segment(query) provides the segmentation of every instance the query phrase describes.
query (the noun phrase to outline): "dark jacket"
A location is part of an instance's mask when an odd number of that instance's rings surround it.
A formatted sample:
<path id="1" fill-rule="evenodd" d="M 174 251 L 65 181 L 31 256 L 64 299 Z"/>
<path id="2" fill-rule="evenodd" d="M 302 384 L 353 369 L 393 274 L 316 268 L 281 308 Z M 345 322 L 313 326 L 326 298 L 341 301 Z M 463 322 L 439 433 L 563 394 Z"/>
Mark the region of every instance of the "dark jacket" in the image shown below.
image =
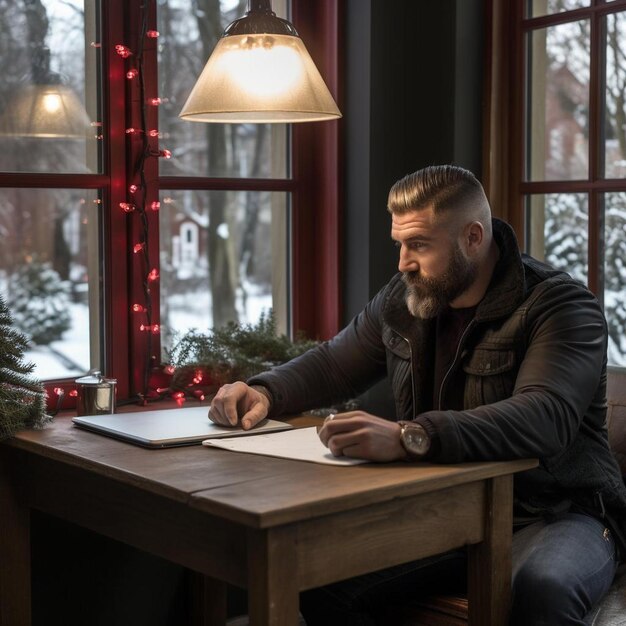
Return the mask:
<path id="1" fill-rule="evenodd" d="M 587 288 L 567 275 L 519 252 L 514 233 L 506 223 L 494 219 L 494 235 L 501 254 L 489 287 L 459 344 L 453 366 L 465 373 L 463 411 L 433 409 L 432 369 L 434 349 L 434 322 L 412 318 L 405 304 L 405 287 L 398 273 L 339 335 L 291 362 L 251 379 L 250 383 L 268 386 L 273 398 L 272 414 L 293 413 L 353 398 L 384 376 L 389 376 L 396 404 L 396 419 L 419 421 L 437 440 L 434 462 L 449 463 L 534 457 L 540 460 L 540 467 L 515 476 L 515 495 L 519 514 L 542 515 L 574 507 L 600 512 L 604 508 L 626 510 L 626 491 L 616 463 L 608 446 L 606 424 L 606 322 L 597 300 Z M 447 377 L 438 392 L 439 406 L 446 407 Z"/>

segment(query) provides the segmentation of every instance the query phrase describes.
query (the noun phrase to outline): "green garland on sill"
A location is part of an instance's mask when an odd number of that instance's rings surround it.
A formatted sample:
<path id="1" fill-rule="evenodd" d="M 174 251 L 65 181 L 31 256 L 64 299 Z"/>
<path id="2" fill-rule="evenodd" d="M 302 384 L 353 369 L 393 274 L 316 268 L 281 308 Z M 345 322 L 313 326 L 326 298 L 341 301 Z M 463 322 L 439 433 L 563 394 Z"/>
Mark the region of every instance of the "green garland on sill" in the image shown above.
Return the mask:
<path id="1" fill-rule="evenodd" d="M 207 333 L 191 330 L 181 337 L 167 354 L 169 363 L 174 369 L 171 385 L 171 389 L 185 392 L 202 390 L 213 392 L 223 384 L 246 379 L 261 372 L 288 361 L 315 346 L 317 342 L 298 337 L 294 341 L 285 335 L 278 335 L 273 310 L 266 314 L 262 314 L 257 323 L 243 325 L 232 322 L 225 326 Z"/>

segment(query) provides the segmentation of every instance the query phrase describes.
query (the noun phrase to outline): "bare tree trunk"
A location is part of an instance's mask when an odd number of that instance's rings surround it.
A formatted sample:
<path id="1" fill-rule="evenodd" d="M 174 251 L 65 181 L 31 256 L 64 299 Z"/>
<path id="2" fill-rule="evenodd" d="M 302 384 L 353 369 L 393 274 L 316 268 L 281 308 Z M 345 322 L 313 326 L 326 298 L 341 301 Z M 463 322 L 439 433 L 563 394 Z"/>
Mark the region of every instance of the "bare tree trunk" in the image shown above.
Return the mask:
<path id="1" fill-rule="evenodd" d="M 214 327 L 220 327 L 231 321 L 238 321 L 235 300 L 237 283 L 236 272 L 232 264 L 234 240 L 230 228 L 228 237 L 223 237 L 218 234 L 221 225 L 228 224 L 226 191 L 213 191 L 210 196 L 208 236 L 210 286 L 212 294 L 213 322 Z M 221 33 L 219 0 L 195 0 L 194 4 L 198 18 L 198 26 L 204 49 L 204 57 L 207 58 L 213 49 Z M 208 124 L 206 130 L 208 139 L 209 153 L 208 164 L 212 175 L 222 176 L 227 171 L 226 162 L 226 128 L 220 124 Z"/>
<path id="2" fill-rule="evenodd" d="M 614 99 L 615 113 L 615 118 L 613 126 L 618 142 L 622 159 L 626 158 L 626 98 L 624 92 L 626 88 L 626 84 L 620 84 L 615 88 L 610 89 L 609 92 Z M 613 55 L 616 78 L 618 81 L 621 69 L 622 74 L 626 73 L 626 55 L 621 48 L 617 30 L 619 22 L 617 17 L 612 21 L 613 26 L 609 28 L 609 48 Z"/>

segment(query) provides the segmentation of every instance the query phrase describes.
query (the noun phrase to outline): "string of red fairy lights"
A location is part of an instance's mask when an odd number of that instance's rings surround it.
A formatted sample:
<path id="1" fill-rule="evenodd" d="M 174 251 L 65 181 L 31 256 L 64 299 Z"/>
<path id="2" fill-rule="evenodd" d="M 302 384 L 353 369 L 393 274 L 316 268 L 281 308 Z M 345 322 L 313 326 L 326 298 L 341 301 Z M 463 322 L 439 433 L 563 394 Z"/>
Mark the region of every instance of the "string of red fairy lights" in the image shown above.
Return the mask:
<path id="1" fill-rule="evenodd" d="M 144 75 L 144 48 L 147 40 L 159 38 L 159 32 L 148 28 L 148 4 L 145 0 L 140 6 L 140 31 L 137 44 L 134 50 L 128 45 L 119 42 L 114 45 L 114 50 L 127 64 L 125 76 L 128 81 L 134 81 L 139 92 L 138 111 L 130 111 L 130 119 L 139 119 L 139 126 L 130 126 L 124 130 L 128 141 L 141 141 L 141 149 L 135 152 L 139 155 L 134 164 L 126 199 L 119 203 L 119 209 L 130 217 L 134 217 L 140 221 L 139 237 L 131 243 L 132 256 L 141 268 L 143 302 L 136 301 L 131 304 L 130 311 L 139 331 L 146 336 L 143 390 L 136 395 L 140 403 L 147 404 L 148 400 L 162 397 L 170 388 L 151 389 L 149 385 L 152 366 L 152 337 L 161 333 L 160 325 L 153 322 L 153 307 L 151 286 L 160 279 L 159 270 L 152 262 L 150 252 L 148 211 L 156 212 L 160 211 L 160 201 L 154 200 L 148 204 L 148 182 L 145 171 L 146 161 L 150 158 L 171 158 L 171 152 L 166 149 L 154 148 L 152 144 L 161 136 L 157 128 L 148 128 L 147 107 L 157 107 L 164 102 L 158 95 L 147 96 Z M 54 386 L 53 391 L 57 398 L 55 414 L 59 409 L 66 394 L 71 398 L 76 398 L 78 394 L 76 387 L 69 387 Z M 184 393 L 175 392 L 171 394 L 177 401 L 184 401 Z M 173 368 L 165 367 L 165 375 L 171 375 Z M 129 103 L 133 105 L 133 99 L 129 97 Z M 96 42 L 93 47 L 101 47 Z"/>

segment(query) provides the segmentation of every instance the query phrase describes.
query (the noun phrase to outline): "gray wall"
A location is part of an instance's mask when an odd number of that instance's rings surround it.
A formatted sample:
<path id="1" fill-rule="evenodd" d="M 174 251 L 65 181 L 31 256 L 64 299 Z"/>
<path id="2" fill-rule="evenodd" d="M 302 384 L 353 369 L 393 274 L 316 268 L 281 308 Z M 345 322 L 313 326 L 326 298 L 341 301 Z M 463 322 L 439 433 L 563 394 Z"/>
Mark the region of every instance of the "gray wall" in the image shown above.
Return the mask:
<path id="1" fill-rule="evenodd" d="M 348 322 L 396 271 L 397 254 L 389 236 L 390 221 L 385 206 L 390 185 L 406 174 L 431 164 L 453 163 L 466 167 L 480 176 L 482 119 L 482 60 L 483 0 L 347 0 L 346 33 L 346 94 L 344 110 L 346 139 L 345 173 L 346 177 L 344 261 L 344 322 Z"/>

